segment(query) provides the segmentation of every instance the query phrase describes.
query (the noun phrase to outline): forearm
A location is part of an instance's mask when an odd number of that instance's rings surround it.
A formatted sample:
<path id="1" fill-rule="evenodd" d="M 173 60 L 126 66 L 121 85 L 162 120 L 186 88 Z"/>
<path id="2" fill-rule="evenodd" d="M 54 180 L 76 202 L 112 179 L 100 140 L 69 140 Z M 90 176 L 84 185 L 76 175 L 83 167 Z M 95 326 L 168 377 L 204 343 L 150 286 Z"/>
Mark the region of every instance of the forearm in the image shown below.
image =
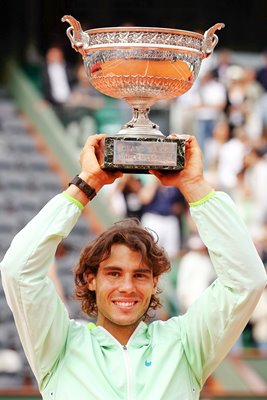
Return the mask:
<path id="1" fill-rule="evenodd" d="M 72 184 L 70 184 L 68 188 L 66 188 L 65 192 L 71 197 L 75 199 L 83 205 L 81 206 L 86 206 L 87 204 L 90 200 L 89 199 L 83 191 L 76 186 Z M 101 189 L 103 185 L 102 185 L 100 181 L 89 173 L 82 171 L 79 175 L 79 177 L 93 189 L 97 192 Z"/>
<path id="2" fill-rule="evenodd" d="M 185 183 L 179 185 L 178 188 L 181 192 L 188 203 L 194 203 L 199 201 L 204 198 L 210 193 L 214 190 L 213 189 L 211 185 L 203 178 L 202 178 L 192 183 L 183 182 Z"/>

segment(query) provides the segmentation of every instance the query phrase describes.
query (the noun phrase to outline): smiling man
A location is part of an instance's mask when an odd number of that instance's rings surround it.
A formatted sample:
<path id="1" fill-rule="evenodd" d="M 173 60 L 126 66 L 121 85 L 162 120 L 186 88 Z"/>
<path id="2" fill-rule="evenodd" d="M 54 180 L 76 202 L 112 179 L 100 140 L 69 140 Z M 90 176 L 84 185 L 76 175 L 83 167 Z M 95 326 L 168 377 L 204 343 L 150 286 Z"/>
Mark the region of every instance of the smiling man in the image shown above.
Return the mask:
<path id="1" fill-rule="evenodd" d="M 69 319 L 67 311 L 46 274 L 60 241 L 69 234 L 85 206 L 103 186 L 112 182 L 122 174 L 102 171 L 98 161 L 98 155 L 102 150 L 103 135 L 96 135 L 89 138 L 81 154 L 81 173 L 72 182 L 65 192 L 52 199 L 39 213 L 14 239 L 1 265 L 3 284 L 8 303 L 13 312 L 18 331 L 26 354 L 38 382 L 44 400 L 197 400 L 207 378 L 224 358 L 246 325 L 266 284 L 265 270 L 244 224 L 240 218 L 234 204 L 227 194 L 214 191 L 203 177 L 201 152 L 195 138 L 186 135 L 186 166 L 181 172 L 170 174 L 163 174 L 153 171 L 163 185 L 177 187 L 189 203 L 191 214 L 203 241 L 206 245 L 218 277 L 184 315 L 174 317 L 166 321 L 145 322 L 150 312 L 159 306 L 158 291 L 158 278 L 171 267 L 164 250 L 160 248 L 151 234 L 134 220 L 126 220 L 111 227 L 83 249 L 75 270 L 76 296 L 81 302 L 82 310 L 89 315 L 96 315 L 96 324 L 89 323 L 87 327 Z"/>
<path id="2" fill-rule="evenodd" d="M 97 316 L 97 324 L 103 327 L 121 343 L 126 344 L 129 338 L 141 320 L 146 319 L 148 310 L 157 308 L 159 300 L 156 295 L 158 291 L 157 287 L 159 275 L 171 268 L 164 250 L 158 247 L 150 233 L 141 227 L 135 219 L 129 219 L 115 225 L 105 232 L 98 238 L 84 249 L 75 271 L 76 293 L 77 298 L 83 301 L 82 306 L 84 313 L 91 315 L 95 312 Z"/>
<path id="3" fill-rule="evenodd" d="M 97 298 L 96 302 L 98 309 L 98 323 L 105 328 L 116 338 L 118 334 L 116 331 L 117 326 L 127 327 L 128 331 L 133 331 L 145 314 L 149 306 L 152 294 L 155 293 L 156 287 L 157 277 L 153 277 L 151 268 L 142 263 L 141 256 L 138 252 L 130 249 L 125 245 L 121 244 L 112 245 L 110 256 L 105 260 L 100 262 L 98 272 L 96 276 L 89 276 L 89 289 L 97 292 Z"/>

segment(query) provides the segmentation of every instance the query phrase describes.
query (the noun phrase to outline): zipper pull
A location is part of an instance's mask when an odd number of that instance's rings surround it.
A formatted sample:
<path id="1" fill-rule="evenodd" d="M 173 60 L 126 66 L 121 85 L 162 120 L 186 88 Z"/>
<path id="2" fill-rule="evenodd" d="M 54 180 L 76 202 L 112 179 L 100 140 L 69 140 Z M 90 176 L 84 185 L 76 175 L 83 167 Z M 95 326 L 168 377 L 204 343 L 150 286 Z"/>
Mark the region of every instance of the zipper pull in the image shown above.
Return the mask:
<path id="1" fill-rule="evenodd" d="M 127 346 L 125 345 L 123 345 L 123 350 L 127 350 Z"/>

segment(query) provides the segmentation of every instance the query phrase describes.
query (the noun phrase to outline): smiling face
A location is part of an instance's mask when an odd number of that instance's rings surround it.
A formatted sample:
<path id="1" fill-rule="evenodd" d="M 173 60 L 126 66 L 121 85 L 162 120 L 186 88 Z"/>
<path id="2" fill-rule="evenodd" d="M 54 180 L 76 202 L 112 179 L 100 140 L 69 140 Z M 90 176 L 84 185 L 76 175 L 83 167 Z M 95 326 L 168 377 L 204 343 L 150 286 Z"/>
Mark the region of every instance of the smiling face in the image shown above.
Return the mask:
<path id="1" fill-rule="evenodd" d="M 102 326 L 117 338 L 120 337 L 120 332 L 125 331 L 129 332 L 129 336 L 135 329 L 147 311 L 149 307 L 152 294 L 156 294 L 158 277 L 154 277 L 151 268 L 146 265 L 142 260 L 141 254 L 122 244 L 114 244 L 111 248 L 110 256 L 100 263 L 96 276 L 92 274 L 88 274 L 88 283 L 89 289 L 96 292 L 96 299 L 98 311 L 97 324 Z"/>

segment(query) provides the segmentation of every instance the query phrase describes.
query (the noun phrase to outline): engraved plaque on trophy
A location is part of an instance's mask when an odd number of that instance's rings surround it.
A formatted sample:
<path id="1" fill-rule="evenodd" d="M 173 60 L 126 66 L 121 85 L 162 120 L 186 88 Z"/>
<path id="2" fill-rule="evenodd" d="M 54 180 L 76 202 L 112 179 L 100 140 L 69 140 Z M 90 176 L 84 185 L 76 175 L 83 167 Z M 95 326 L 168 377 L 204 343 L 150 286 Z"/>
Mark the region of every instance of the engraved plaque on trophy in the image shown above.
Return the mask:
<path id="1" fill-rule="evenodd" d="M 202 60 L 211 54 L 218 41 L 215 31 L 224 27 L 223 23 L 217 23 L 203 34 L 188 31 L 164 28 L 132 27 L 119 27 L 92 29 L 87 31 L 83 31 L 79 22 L 73 16 L 67 15 L 61 19 L 70 24 L 66 32 L 74 49 L 81 53 L 83 59 L 86 72 L 91 83 L 100 93 L 119 99 L 123 99 L 132 106 L 133 118 L 115 135 L 105 138 L 103 159 L 101 163 L 101 168 L 109 170 L 119 170 L 124 172 L 147 173 L 149 169 L 157 169 L 163 171 L 178 171 L 183 169 L 185 161 L 185 141 L 181 139 L 171 139 L 162 134 L 158 126 L 148 118 L 150 108 L 155 102 L 161 99 L 170 99 L 182 95 L 191 88 L 198 74 Z"/>

